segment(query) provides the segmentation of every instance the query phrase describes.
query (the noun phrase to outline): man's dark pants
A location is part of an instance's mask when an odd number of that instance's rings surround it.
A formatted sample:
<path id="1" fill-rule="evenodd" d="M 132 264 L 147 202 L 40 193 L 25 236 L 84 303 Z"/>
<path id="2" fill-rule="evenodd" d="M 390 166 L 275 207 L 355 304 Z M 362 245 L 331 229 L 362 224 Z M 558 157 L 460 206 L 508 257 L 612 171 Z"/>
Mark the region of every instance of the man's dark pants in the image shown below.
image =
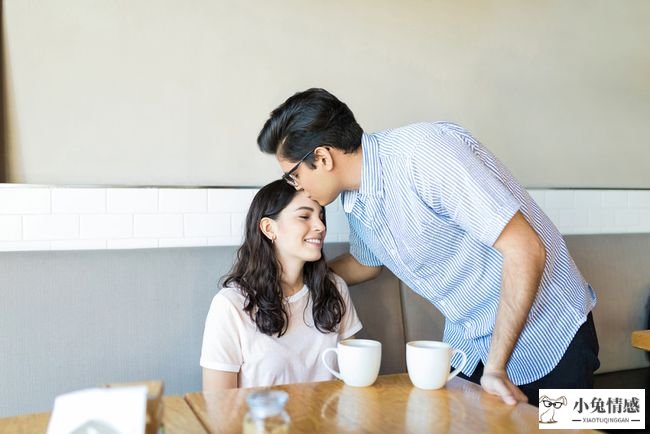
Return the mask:
<path id="1" fill-rule="evenodd" d="M 548 374 L 535 382 L 518 386 L 528 398 L 530 404 L 539 406 L 539 389 L 564 389 L 593 388 L 593 372 L 601 365 L 598 358 L 599 346 L 591 312 L 590 312 L 585 323 L 580 327 L 557 366 Z M 462 373 L 458 376 L 478 384 L 483 372 L 484 365 L 480 362 L 471 376 L 467 376 Z"/>

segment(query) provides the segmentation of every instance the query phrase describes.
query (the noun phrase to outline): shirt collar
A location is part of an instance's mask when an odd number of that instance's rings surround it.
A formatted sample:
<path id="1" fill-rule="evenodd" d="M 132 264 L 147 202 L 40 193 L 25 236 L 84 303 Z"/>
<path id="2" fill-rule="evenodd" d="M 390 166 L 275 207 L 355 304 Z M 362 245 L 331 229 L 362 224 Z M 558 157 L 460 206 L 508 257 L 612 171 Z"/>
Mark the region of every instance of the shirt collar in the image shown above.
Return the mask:
<path id="1" fill-rule="evenodd" d="M 342 198 L 343 206 L 346 213 L 351 213 L 355 204 L 360 196 L 373 196 L 380 197 L 383 193 L 383 186 L 381 164 L 379 156 L 379 143 L 376 137 L 369 134 L 363 133 L 361 146 L 362 154 L 362 167 L 360 185 L 359 190 L 350 190 L 345 192 Z"/>
<path id="2" fill-rule="evenodd" d="M 307 285 L 305 284 L 299 291 L 290 296 L 284 298 L 286 302 L 291 303 L 292 303 L 300 299 L 306 295 L 309 291 Z"/>

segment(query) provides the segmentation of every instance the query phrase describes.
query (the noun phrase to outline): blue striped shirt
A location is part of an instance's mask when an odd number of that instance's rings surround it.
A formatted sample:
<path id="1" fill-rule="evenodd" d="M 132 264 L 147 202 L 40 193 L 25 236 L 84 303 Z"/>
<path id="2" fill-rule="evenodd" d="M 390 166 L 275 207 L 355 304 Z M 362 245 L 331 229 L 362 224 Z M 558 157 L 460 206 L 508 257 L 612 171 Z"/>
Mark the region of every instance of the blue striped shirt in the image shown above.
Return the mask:
<path id="1" fill-rule="evenodd" d="M 350 252 L 362 264 L 374 266 L 384 265 L 412 289 L 435 305 L 446 318 L 443 340 L 467 353 L 468 361 L 462 372 L 470 376 L 480 361 L 486 363 L 497 311 L 501 284 L 502 256 L 493 246 L 505 226 L 519 210 L 542 239 L 546 249 L 546 262 L 539 289 L 526 323 L 507 366 L 508 375 L 515 384 L 528 384 L 548 374 L 558 363 L 577 331 L 596 302 L 596 296 L 575 265 L 559 232 L 526 191 L 496 157 L 459 125 L 443 122 L 417 124 L 373 134 L 364 134 L 362 140 L 362 174 L 359 190 L 343 192 L 342 200 L 350 228 Z M 453 358 L 452 366 L 459 362 L 461 358 Z"/>

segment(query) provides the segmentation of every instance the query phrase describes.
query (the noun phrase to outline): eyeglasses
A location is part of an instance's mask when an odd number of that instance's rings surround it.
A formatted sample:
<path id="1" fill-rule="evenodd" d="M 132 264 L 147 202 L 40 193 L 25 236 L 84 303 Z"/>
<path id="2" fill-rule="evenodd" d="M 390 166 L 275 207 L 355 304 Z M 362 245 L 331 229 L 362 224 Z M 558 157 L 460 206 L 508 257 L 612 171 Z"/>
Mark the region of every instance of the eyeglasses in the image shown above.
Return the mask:
<path id="1" fill-rule="evenodd" d="M 544 406 L 548 408 L 552 406 L 557 409 L 561 408 L 563 404 L 563 402 L 553 402 L 545 400 L 544 399 L 543 404 Z"/>
<path id="2" fill-rule="evenodd" d="M 298 168 L 303 161 L 307 158 L 314 152 L 316 148 L 314 148 L 302 157 L 289 171 L 284 173 L 282 177 L 283 180 L 293 187 L 297 189 L 299 185 L 297 180 L 293 174 Z"/>

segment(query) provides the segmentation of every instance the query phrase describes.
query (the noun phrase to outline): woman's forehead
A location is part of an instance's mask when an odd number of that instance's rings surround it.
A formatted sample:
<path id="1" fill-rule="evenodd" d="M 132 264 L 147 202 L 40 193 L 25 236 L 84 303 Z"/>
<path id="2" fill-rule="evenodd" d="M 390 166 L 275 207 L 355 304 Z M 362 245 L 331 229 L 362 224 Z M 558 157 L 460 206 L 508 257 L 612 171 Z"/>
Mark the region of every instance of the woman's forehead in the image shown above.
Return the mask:
<path id="1" fill-rule="evenodd" d="M 292 200 L 286 208 L 292 211 L 300 209 L 309 208 L 317 212 L 321 212 L 321 206 L 315 201 L 309 198 L 304 191 L 297 192 Z"/>

